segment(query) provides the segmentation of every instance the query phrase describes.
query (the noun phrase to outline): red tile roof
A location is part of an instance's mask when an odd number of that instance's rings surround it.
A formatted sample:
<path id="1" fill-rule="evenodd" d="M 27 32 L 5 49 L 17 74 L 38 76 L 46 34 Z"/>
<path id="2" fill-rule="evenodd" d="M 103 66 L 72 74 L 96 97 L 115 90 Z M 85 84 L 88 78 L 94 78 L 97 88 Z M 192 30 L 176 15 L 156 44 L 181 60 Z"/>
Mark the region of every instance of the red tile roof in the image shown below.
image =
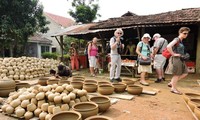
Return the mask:
<path id="1" fill-rule="evenodd" d="M 75 23 L 72 19 L 63 17 L 61 16 L 55 15 L 51 13 L 45 12 L 44 13 L 45 15 L 54 21 L 58 24 L 64 27 L 67 27 L 71 26 Z"/>

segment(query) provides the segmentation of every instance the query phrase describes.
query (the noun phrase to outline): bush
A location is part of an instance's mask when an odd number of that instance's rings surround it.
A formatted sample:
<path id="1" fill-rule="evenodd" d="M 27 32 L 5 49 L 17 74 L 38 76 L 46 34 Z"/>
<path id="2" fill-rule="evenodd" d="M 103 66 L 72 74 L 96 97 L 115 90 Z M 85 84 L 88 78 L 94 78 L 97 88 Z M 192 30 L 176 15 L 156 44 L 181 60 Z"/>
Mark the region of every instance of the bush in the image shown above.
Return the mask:
<path id="1" fill-rule="evenodd" d="M 54 59 L 57 59 L 58 55 L 57 53 L 44 52 L 43 54 L 42 52 L 42 56 L 44 59 L 47 58 L 52 59 L 50 58 Z"/>

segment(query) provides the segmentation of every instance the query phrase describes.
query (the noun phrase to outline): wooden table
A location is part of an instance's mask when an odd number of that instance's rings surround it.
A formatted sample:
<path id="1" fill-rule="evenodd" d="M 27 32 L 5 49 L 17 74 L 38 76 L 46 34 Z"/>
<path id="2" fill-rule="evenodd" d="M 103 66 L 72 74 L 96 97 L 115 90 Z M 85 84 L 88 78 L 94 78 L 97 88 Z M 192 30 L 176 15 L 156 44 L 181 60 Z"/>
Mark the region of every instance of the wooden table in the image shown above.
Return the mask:
<path id="1" fill-rule="evenodd" d="M 136 77 L 137 73 L 136 61 L 128 63 L 122 62 L 121 67 L 121 75 L 129 75 L 133 77 Z"/>

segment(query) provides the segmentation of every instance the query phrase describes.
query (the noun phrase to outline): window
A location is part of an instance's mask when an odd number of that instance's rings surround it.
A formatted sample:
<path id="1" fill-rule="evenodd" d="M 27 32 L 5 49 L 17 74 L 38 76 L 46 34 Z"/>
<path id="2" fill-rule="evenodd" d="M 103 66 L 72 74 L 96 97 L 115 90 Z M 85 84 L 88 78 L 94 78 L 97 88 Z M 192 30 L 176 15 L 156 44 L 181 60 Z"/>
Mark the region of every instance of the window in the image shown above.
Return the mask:
<path id="1" fill-rule="evenodd" d="M 41 46 L 41 53 L 48 52 L 50 52 L 49 46 Z"/>

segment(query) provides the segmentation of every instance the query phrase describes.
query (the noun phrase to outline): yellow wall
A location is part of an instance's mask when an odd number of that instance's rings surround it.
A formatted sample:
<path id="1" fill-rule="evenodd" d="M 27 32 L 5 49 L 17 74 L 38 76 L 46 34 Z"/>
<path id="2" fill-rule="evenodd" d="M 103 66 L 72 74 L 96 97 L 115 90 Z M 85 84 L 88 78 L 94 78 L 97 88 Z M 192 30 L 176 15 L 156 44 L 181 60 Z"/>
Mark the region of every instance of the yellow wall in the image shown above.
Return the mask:
<path id="1" fill-rule="evenodd" d="M 199 26 L 198 33 L 197 42 L 197 46 L 196 59 L 196 73 L 200 73 L 200 24 Z"/>

